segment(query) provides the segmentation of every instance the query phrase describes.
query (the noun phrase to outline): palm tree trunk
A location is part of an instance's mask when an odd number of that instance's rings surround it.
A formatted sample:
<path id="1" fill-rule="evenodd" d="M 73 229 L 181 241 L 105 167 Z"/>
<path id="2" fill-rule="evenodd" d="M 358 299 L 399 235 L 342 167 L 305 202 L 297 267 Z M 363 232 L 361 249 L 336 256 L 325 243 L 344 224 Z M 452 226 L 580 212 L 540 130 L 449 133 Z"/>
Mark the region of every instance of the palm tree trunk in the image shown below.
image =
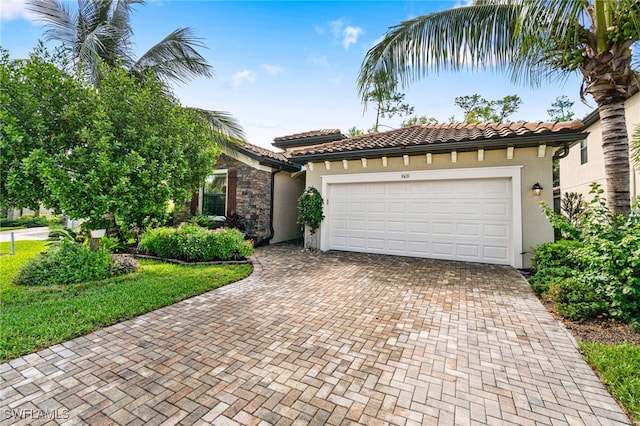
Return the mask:
<path id="1" fill-rule="evenodd" d="M 629 143 L 626 129 L 625 108 L 623 99 L 598 106 L 599 110 L 602 138 L 606 184 L 607 205 L 614 214 L 628 216 L 630 212 L 630 174 Z"/>

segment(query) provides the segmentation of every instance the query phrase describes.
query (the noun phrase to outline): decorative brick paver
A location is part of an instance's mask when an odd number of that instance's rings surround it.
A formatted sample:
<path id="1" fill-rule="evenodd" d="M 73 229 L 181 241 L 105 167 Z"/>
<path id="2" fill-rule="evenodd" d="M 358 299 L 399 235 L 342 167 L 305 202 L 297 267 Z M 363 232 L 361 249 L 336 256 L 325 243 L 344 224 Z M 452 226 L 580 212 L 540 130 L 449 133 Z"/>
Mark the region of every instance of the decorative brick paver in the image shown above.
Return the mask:
<path id="1" fill-rule="evenodd" d="M 581 357 L 570 334 L 546 312 L 517 271 L 509 267 L 349 253 L 305 253 L 296 245 L 283 244 L 257 249 L 254 275 L 245 280 L 208 293 L 0 365 L 0 424 L 129 425 L 219 424 L 224 425 L 353 425 L 484 425 L 516 424 L 525 425 L 618 425 L 631 423 Z"/>

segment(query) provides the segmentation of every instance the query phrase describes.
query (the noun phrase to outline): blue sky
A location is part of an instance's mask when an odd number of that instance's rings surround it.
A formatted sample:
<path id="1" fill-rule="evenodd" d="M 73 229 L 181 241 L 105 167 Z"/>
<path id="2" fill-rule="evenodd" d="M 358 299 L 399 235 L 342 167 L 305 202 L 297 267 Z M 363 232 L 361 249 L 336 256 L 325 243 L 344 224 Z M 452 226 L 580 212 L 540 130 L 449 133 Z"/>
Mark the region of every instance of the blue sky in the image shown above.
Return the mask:
<path id="1" fill-rule="evenodd" d="M 249 142 L 268 148 L 275 137 L 316 129 L 338 128 L 345 132 L 351 127 L 370 128 L 375 120 L 372 108 L 363 114 L 363 106 L 357 95 L 356 80 L 365 52 L 380 39 L 389 27 L 409 18 L 461 5 L 462 1 L 272 1 L 198 1 L 154 0 L 138 6 L 133 14 L 134 41 L 137 51 L 142 53 L 177 27 L 193 27 L 208 48 L 201 51 L 215 68 L 216 76 L 211 79 L 197 79 L 187 85 L 175 86 L 175 91 L 184 105 L 231 112 L 245 128 Z M 519 111 L 510 118 L 514 121 L 548 121 L 547 110 L 556 97 L 565 95 L 575 102 L 573 109 L 579 119 L 592 110 L 595 104 L 585 105 L 579 100 L 579 81 L 577 76 L 536 89 L 511 84 L 506 76 L 492 72 L 481 73 L 446 73 L 431 76 L 402 90 L 418 115 L 432 116 L 444 122 L 451 116 L 462 119 L 462 112 L 453 102 L 455 97 L 477 93 L 490 100 L 517 93 L 524 101 Z M 0 0 L 0 44 L 10 51 L 12 57 L 25 57 L 42 36 L 42 26 L 30 19 L 22 0 Z M 402 119 L 393 118 L 382 121 L 385 126 L 398 127 Z"/>

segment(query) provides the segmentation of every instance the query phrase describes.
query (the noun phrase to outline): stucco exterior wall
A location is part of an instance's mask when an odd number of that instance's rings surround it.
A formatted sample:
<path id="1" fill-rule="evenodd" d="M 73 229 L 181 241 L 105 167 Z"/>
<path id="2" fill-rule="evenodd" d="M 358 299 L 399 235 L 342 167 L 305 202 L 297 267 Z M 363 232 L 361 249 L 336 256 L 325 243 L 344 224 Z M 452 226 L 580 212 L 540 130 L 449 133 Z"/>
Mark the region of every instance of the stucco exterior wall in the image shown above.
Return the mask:
<path id="1" fill-rule="evenodd" d="M 297 222 L 297 201 L 299 197 L 303 192 L 305 187 L 305 179 L 303 174 L 293 177 L 291 173 L 282 171 L 276 174 L 274 184 L 274 198 L 273 209 L 274 207 L 273 222 L 274 234 L 271 243 L 274 244 L 280 242 L 301 238 L 302 234 L 301 226 Z"/>
<path id="2" fill-rule="evenodd" d="M 587 138 L 587 146 L 588 160 L 586 164 L 581 164 L 580 143 L 578 143 L 571 148 L 568 156 L 560 160 L 560 181 L 561 193 L 573 192 L 582 193 L 588 200 L 591 182 L 596 182 L 606 191 L 604 161 L 602 148 L 601 123 L 597 121 L 586 129 L 589 134 Z M 640 124 L 640 91 L 625 102 L 625 112 L 629 137 L 631 138 L 636 126 Z M 630 178 L 630 188 L 632 200 L 640 195 L 640 169 L 631 162 L 632 172 Z"/>
<path id="3" fill-rule="evenodd" d="M 551 224 L 541 212 L 540 204 L 541 200 L 549 205 L 553 205 L 552 177 L 552 158 L 555 148 L 548 147 L 545 152 L 544 157 L 538 157 L 538 148 L 518 148 L 514 150 L 513 158 L 509 160 L 505 149 L 485 151 L 483 161 L 478 161 L 478 151 L 457 153 L 457 161 L 453 163 L 451 153 L 432 155 L 432 163 L 428 164 L 425 155 L 409 156 L 409 165 L 405 166 L 403 157 L 388 157 L 387 166 L 383 166 L 381 158 L 368 159 L 366 169 L 361 160 L 349 160 L 345 169 L 342 161 L 332 161 L 328 171 L 324 163 L 313 163 L 313 171 L 307 164 L 306 185 L 312 186 L 321 191 L 322 185 L 321 176 L 355 173 L 366 173 L 423 170 L 428 170 L 515 166 L 522 166 L 521 174 L 522 221 L 523 227 L 522 248 L 525 253 L 523 257 L 523 263 L 526 268 L 531 266 L 531 258 L 534 247 L 544 242 L 553 241 L 554 236 Z M 531 187 L 538 181 L 544 189 L 540 197 L 532 195 Z M 310 244 L 320 247 L 320 231 L 310 240 Z"/>

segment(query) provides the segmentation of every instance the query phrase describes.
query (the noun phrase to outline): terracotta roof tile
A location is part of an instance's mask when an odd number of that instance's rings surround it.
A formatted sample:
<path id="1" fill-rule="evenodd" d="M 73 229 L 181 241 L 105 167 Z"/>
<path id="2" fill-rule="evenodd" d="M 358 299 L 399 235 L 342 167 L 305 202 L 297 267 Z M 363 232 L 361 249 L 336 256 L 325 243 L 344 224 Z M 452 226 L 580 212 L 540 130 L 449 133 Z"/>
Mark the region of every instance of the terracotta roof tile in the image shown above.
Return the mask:
<path id="1" fill-rule="evenodd" d="M 340 129 L 319 129 L 321 130 L 316 130 L 300 133 L 278 137 L 277 136 L 273 141 L 278 142 L 294 140 L 312 138 L 322 136 L 328 136 L 333 135 L 338 136 L 342 136 Z"/>
<path id="2" fill-rule="evenodd" d="M 436 124 L 420 125 L 383 132 L 368 134 L 313 146 L 296 149 L 289 153 L 292 158 L 299 156 L 342 152 L 343 153 L 382 148 L 394 148 L 428 146 L 434 144 L 481 141 L 541 135 L 549 135 L 567 132 L 576 133 L 583 129 L 583 124 L 579 121 L 557 123 L 537 122 L 503 123 L 455 124 Z"/>
<path id="3" fill-rule="evenodd" d="M 244 142 L 245 143 L 239 144 L 237 148 L 261 157 L 269 158 L 280 161 L 288 161 L 284 154 L 280 152 L 276 152 L 259 146 Z"/>

